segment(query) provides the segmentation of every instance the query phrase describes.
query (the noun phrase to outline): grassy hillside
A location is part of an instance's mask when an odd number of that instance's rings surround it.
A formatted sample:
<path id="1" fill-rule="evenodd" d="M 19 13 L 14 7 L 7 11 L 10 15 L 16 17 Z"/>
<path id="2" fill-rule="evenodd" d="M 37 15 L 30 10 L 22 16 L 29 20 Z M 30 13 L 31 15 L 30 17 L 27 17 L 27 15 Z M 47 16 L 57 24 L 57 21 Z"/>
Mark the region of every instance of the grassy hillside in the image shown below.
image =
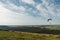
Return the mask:
<path id="1" fill-rule="evenodd" d="M 33 33 L 23 32 L 11 31 L 4 31 L 0 30 L 0 40 L 60 40 L 60 35 L 47 34 L 43 34 Z"/>
<path id="2" fill-rule="evenodd" d="M 51 25 L 53 26 L 49 25 L 49 26 L 44 27 L 50 30 L 60 30 L 60 25 Z"/>

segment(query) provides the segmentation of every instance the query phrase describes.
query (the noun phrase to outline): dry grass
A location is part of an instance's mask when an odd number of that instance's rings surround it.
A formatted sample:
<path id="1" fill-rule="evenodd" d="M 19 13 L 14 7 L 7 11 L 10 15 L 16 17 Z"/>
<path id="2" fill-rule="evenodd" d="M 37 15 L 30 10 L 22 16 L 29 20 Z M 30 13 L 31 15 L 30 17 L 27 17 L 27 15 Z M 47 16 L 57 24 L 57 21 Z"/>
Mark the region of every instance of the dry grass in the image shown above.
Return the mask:
<path id="1" fill-rule="evenodd" d="M 24 32 L 20 32 L 14 31 L 16 32 L 8 31 L 0 31 L 0 40 L 60 40 L 60 35 L 47 34 L 43 34 L 33 33 Z"/>

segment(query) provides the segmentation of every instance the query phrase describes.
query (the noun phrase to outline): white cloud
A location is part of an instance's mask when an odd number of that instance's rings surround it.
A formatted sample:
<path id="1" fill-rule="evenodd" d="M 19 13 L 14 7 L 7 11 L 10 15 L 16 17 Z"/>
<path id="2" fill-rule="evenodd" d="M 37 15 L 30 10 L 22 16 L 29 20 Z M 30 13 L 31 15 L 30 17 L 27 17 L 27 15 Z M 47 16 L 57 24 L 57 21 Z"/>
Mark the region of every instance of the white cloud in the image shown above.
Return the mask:
<path id="1" fill-rule="evenodd" d="M 22 6 L 17 6 L 13 4 L 8 1 L 8 3 L 9 5 L 2 3 L 0 3 L 2 6 L 2 7 L 6 7 L 4 8 L 7 9 L 13 12 L 17 12 L 15 13 L 23 16 L 28 14 L 25 13 L 26 9 L 26 8 Z M 7 10 L 5 10 L 5 11 L 6 11 Z"/>
<path id="2" fill-rule="evenodd" d="M 36 6 L 37 10 L 39 10 L 43 16 L 46 16 L 48 12 L 41 4 Z"/>
<path id="3" fill-rule="evenodd" d="M 50 16 L 55 16 L 57 12 L 58 13 L 57 11 L 56 13 L 57 10 L 54 4 L 54 1 L 52 0 L 47 1 L 49 0 L 42 0 L 42 3 L 41 4 L 37 4 L 36 6 L 37 10 L 39 10 L 41 15 L 44 16 L 48 16 L 52 15 Z M 49 14 L 50 14 L 51 15 L 49 15 Z"/>
<path id="4" fill-rule="evenodd" d="M 0 3 L 0 25 L 31 25 L 38 24 L 38 21 L 36 20 L 39 20 L 35 18 L 30 16 L 25 16 L 25 14 L 22 14 L 23 13 L 25 12 L 21 12 L 21 14 L 20 13 L 16 13 L 16 12 L 10 10 L 3 7 L 3 4 Z"/>
<path id="5" fill-rule="evenodd" d="M 18 24 L 19 21 L 21 24 L 22 19 L 21 22 L 18 17 L 20 17 L 18 15 L 20 14 L 16 14 L 16 12 L 11 11 L 3 7 L 3 4 L 0 3 L 0 25 L 6 25 L 4 24 L 9 25 Z"/>
<path id="6" fill-rule="evenodd" d="M 22 6 L 20 6 L 19 9 L 25 11 L 26 9 Z"/>
<path id="7" fill-rule="evenodd" d="M 14 25 L 12 24 L 16 25 L 14 24 L 22 25 L 27 24 L 25 25 L 29 24 L 33 25 L 34 24 L 38 25 L 36 24 L 45 24 L 43 22 L 47 23 L 46 22 L 46 21 L 43 17 L 46 17 L 47 20 L 48 16 L 51 16 L 49 14 L 53 15 L 52 16 L 57 14 L 54 13 L 57 13 L 58 16 L 60 16 L 60 10 L 59 12 L 60 8 L 59 10 L 55 7 L 54 6 L 53 1 L 51 4 L 51 2 L 46 0 L 42 0 L 42 3 L 38 4 L 35 5 L 37 6 L 34 5 L 36 3 L 32 0 L 21 0 L 24 2 L 29 4 L 33 4 L 33 5 L 36 9 L 37 8 L 38 11 L 36 11 L 33 9 L 33 12 L 32 9 L 33 8 L 29 8 L 29 10 L 30 12 L 31 10 L 33 14 L 38 12 L 39 10 L 40 12 L 40 14 L 38 15 L 44 16 L 40 18 L 42 19 L 39 18 L 41 17 L 34 17 L 29 15 L 28 17 L 28 14 L 30 14 L 25 12 L 28 11 L 28 9 L 27 9 L 23 6 L 17 6 L 13 4 L 8 2 L 9 4 L 9 5 L 1 3 L 0 4 L 0 24 L 11 24 Z M 6 8 L 5 9 L 5 7 L 6 7 Z M 13 10 L 13 11 L 12 12 L 12 10 Z M 57 11 L 58 12 L 56 12 L 56 11 Z"/>
<path id="8" fill-rule="evenodd" d="M 27 10 L 26 9 L 26 8 L 22 6 L 17 6 L 11 3 L 8 4 L 10 5 L 6 5 L 4 4 L 5 7 L 9 9 L 19 11 L 19 12 Z"/>
<path id="9" fill-rule="evenodd" d="M 23 0 L 21 1 L 29 4 L 34 4 L 36 3 L 32 0 Z"/>

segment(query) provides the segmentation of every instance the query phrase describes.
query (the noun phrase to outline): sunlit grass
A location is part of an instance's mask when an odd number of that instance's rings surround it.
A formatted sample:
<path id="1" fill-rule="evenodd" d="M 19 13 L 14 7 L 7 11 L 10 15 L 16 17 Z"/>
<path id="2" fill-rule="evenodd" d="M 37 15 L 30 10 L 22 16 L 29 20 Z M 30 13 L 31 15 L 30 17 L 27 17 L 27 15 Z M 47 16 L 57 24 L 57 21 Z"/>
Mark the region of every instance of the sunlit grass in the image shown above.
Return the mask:
<path id="1" fill-rule="evenodd" d="M 60 35 L 47 34 L 43 34 L 33 33 L 24 32 L 20 32 L 14 31 L 15 32 L 11 31 L 0 31 L 0 40 L 60 40 Z"/>

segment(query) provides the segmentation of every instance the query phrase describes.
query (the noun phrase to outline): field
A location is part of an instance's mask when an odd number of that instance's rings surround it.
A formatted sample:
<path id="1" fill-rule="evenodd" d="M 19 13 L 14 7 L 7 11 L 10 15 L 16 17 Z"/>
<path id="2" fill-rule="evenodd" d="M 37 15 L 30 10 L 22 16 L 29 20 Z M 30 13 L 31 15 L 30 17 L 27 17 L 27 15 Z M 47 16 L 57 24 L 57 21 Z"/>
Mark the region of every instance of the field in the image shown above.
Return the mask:
<path id="1" fill-rule="evenodd" d="M 60 35 L 52 34 L 44 34 L 38 33 L 40 34 L 36 33 L 31 33 L 25 32 L 13 31 L 6 31 L 0 30 L 0 40 L 60 40 Z"/>
<path id="2" fill-rule="evenodd" d="M 42 28 L 46 28 L 50 30 L 60 30 L 60 25 L 50 25 L 46 26 L 42 27 Z"/>

